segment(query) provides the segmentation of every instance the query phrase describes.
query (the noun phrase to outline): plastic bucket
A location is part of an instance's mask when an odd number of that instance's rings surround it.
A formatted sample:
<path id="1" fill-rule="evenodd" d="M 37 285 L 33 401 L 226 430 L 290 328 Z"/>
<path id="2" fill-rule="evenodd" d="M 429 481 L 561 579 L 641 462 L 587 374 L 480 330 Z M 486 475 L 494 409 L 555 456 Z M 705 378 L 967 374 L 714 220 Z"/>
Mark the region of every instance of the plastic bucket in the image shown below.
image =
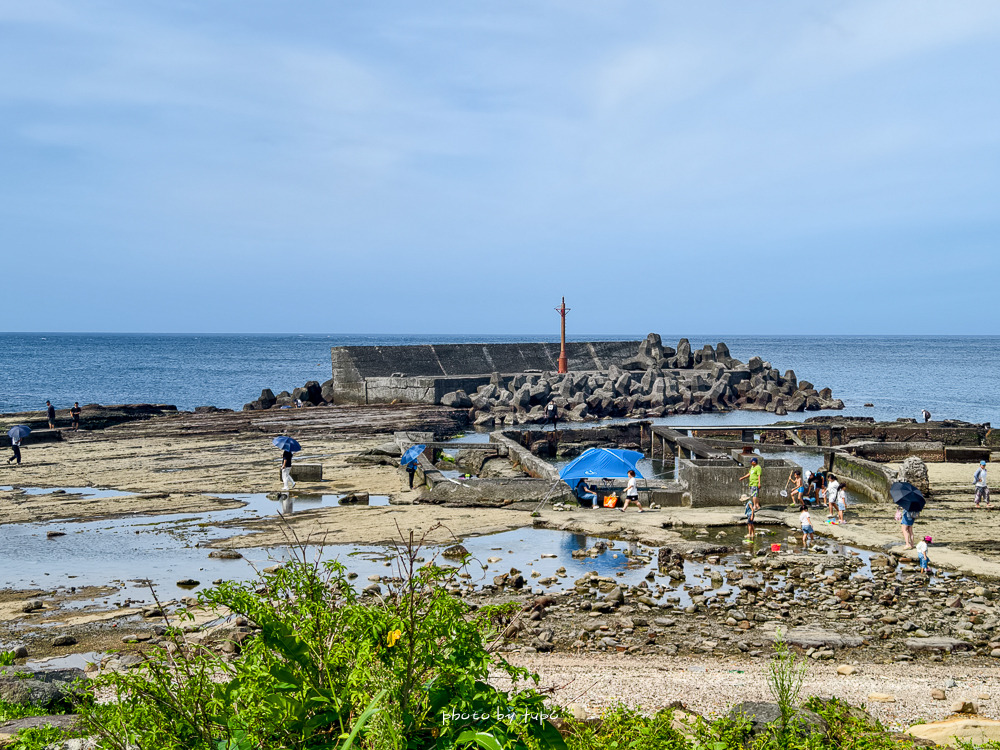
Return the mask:
<path id="1" fill-rule="evenodd" d="M 781 544 L 779 543 L 772 543 L 771 546 L 771 551 L 774 552 L 780 552 L 781 550 Z"/>

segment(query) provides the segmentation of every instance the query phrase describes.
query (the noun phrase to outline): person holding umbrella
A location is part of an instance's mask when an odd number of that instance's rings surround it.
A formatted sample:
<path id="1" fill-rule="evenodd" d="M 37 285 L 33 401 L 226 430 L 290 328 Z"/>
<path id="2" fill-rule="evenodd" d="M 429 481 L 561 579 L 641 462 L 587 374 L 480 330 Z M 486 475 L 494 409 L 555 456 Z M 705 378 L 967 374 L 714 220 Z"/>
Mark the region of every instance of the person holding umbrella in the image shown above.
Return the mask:
<path id="1" fill-rule="evenodd" d="M 926 502 L 921 492 L 913 484 L 902 482 L 895 482 L 890 487 L 890 495 L 898 507 L 896 516 L 901 524 L 905 550 L 914 549 L 913 525 L 917 516 L 924 507 Z"/>
<path id="2" fill-rule="evenodd" d="M 419 457 L 426 449 L 426 445 L 422 444 L 410 446 L 402 455 L 400 461 L 400 465 L 404 467 L 408 476 L 409 489 L 413 490 L 413 484 Z"/>
<path id="3" fill-rule="evenodd" d="M 13 455 L 8 459 L 8 463 L 16 461 L 16 465 L 21 465 L 21 457 L 20 446 L 23 438 L 30 434 L 30 428 L 24 425 L 17 425 L 10 429 L 8 434 L 12 442 L 12 447 Z"/>
<path id="4" fill-rule="evenodd" d="M 292 459 L 292 453 L 301 450 L 300 445 L 292 438 L 285 436 L 281 436 L 273 439 L 273 444 L 283 451 L 281 462 L 280 474 L 283 485 L 282 489 L 288 491 L 295 488 L 296 482 L 291 478 Z"/>

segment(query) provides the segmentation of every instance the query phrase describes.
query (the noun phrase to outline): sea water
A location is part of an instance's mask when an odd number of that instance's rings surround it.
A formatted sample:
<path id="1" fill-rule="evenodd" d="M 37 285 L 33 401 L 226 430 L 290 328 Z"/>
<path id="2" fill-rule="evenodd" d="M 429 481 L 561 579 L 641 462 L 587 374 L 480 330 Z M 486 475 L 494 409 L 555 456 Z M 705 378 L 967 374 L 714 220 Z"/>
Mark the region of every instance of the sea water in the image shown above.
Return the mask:
<path id="1" fill-rule="evenodd" d="M 238 409 L 258 396 L 262 388 L 289 391 L 309 380 L 324 381 L 331 377 L 331 346 L 534 341 L 552 341 L 552 337 L 529 336 L 288 335 L 116 334 L 0 333 L 0 412 L 43 409 L 47 399 L 62 409 L 74 403 L 168 403 L 186 411 L 203 404 Z M 726 341 L 733 356 L 745 362 L 753 355 L 760 356 L 784 373 L 788 368 L 818 388 L 829 387 L 848 407 L 845 413 L 891 420 L 901 417 L 918 417 L 924 407 L 937 419 L 1000 422 L 1000 407 L 992 396 L 1000 390 L 1000 337 L 878 337 L 688 335 L 693 348 Z M 774 420 L 770 413 L 741 412 L 698 420 L 716 423 L 764 423 Z M 640 340 L 644 332 L 614 336 L 575 336 L 573 340 Z M 664 344 L 676 346 L 677 334 L 663 334 Z"/>

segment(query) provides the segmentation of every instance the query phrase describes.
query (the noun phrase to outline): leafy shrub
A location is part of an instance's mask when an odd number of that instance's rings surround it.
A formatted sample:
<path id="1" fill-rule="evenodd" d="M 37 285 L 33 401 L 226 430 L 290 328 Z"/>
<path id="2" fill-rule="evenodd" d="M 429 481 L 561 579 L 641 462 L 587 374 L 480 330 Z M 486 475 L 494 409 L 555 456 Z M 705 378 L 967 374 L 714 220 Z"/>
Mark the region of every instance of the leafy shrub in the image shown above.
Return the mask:
<path id="1" fill-rule="evenodd" d="M 417 564 L 420 547 L 411 540 L 403 552 L 403 584 L 363 605 L 338 562 L 306 563 L 305 554 L 250 583 L 227 582 L 200 595 L 202 603 L 244 615 L 259 627 L 259 635 L 242 643 L 242 656 L 229 662 L 174 635 L 174 650 L 159 649 L 148 655 L 145 668 L 96 679 L 92 691 L 111 691 L 115 701 L 85 705 L 82 718 L 89 730 L 101 736 L 103 746 L 123 750 L 130 747 L 187 750 L 249 750 L 253 748 L 330 748 L 342 746 L 393 748 L 449 748 L 472 744 L 492 750 L 511 747 L 523 748 L 564 747 L 560 734 L 540 716 L 547 712 L 541 695 L 533 688 L 518 689 L 520 683 L 538 678 L 492 654 L 509 612 L 501 609 L 476 612 L 444 590 L 458 570 Z M 491 668 L 504 671 L 516 684 L 509 695 L 486 684 Z"/>

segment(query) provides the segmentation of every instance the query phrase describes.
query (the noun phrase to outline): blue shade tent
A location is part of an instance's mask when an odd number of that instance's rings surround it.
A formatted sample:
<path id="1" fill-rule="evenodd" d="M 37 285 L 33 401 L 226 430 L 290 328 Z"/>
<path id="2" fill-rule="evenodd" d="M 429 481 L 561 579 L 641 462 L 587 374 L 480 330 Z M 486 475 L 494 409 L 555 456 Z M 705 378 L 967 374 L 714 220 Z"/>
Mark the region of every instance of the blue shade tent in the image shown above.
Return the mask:
<path id="1" fill-rule="evenodd" d="M 645 457 L 641 452 L 617 449 L 597 448 L 590 448 L 563 468 L 560 472 L 560 479 L 573 487 L 580 479 L 617 478 L 625 478 L 630 470 L 635 472 L 637 478 L 643 478 L 641 474 L 636 468 L 636 463 Z"/>
<path id="2" fill-rule="evenodd" d="M 419 456 L 427 447 L 423 444 L 418 444 L 410 447 L 404 452 L 400 460 L 400 465 L 404 466 L 417 461 Z"/>

